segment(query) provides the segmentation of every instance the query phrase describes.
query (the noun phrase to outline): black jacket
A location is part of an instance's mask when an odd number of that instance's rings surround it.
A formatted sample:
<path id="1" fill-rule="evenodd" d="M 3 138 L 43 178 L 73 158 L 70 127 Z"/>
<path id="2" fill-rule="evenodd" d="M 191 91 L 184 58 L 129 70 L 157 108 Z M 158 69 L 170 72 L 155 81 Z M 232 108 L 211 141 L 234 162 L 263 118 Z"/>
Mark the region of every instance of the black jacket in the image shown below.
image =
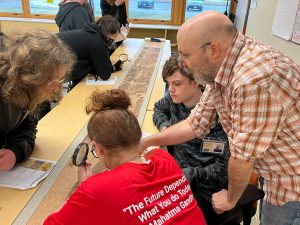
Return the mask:
<path id="1" fill-rule="evenodd" d="M 64 4 L 59 7 L 59 10 L 56 16 L 55 21 L 59 28 L 59 32 L 61 32 L 78 29 L 83 28 L 85 24 L 89 24 L 92 21 L 88 13 L 88 12 L 80 3 L 76 2 L 70 2 Z"/>
<path id="2" fill-rule="evenodd" d="M 168 150 L 174 157 L 186 175 L 192 186 L 202 186 L 205 190 L 218 191 L 223 188 L 227 188 L 227 165 L 229 157 L 229 149 L 227 136 L 219 122 L 215 127 L 211 129 L 209 133 L 205 138 L 217 140 L 226 142 L 226 149 L 223 154 L 215 154 L 203 152 L 201 151 L 202 147 L 202 139 L 195 139 L 185 143 L 173 146 L 168 146 Z M 174 104 L 169 94 L 157 102 L 156 102 L 154 106 L 153 122 L 158 129 L 171 126 L 187 118 L 190 115 L 192 108 L 187 108 L 182 104 Z"/>
<path id="3" fill-rule="evenodd" d="M 21 162 L 27 159 L 31 154 L 34 148 L 35 140 L 37 131 L 36 128 L 37 124 L 37 120 L 32 116 L 28 115 L 27 111 L 23 109 L 19 106 L 15 104 L 6 101 L 0 96 L 0 142 L 0 149 L 4 148 L 12 150 L 15 154 L 17 163 Z"/>
<path id="4" fill-rule="evenodd" d="M 106 39 L 102 34 L 97 25 L 93 23 L 85 25 L 83 29 L 68 31 L 56 34 L 73 50 L 77 57 L 77 62 L 72 70 L 70 80 L 72 80 L 75 85 L 84 77 L 88 74 L 94 74 L 105 80 L 109 79 L 113 71 L 113 67 L 110 60 L 110 56 L 108 48 L 108 43 Z"/>
<path id="5" fill-rule="evenodd" d="M 110 15 L 114 17 L 119 21 L 120 25 L 121 26 L 125 26 L 128 24 L 127 17 L 126 7 L 125 3 L 121 5 L 117 6 L 113 4 L 114 5 L 110 5 L 106 0 L 101 0 L 100 5 L 102 12 L 102 16 L 110 14 L 108 15 Z"/>

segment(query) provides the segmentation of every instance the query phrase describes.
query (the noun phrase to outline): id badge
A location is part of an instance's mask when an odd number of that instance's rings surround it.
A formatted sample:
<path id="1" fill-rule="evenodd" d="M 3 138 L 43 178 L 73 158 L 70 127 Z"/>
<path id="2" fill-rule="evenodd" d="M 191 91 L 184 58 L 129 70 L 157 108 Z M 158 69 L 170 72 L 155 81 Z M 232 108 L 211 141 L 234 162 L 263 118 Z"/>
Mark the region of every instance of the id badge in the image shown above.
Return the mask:
<path id="1" fill-rule="evenodd" d="M 202 147 L 202 152 L 204 152 L 216 154 L 223 154 L 225 147 L 226 142 L 224 141 L 215 140 L 207 139 L 202 139 L 203 142 Z"/>

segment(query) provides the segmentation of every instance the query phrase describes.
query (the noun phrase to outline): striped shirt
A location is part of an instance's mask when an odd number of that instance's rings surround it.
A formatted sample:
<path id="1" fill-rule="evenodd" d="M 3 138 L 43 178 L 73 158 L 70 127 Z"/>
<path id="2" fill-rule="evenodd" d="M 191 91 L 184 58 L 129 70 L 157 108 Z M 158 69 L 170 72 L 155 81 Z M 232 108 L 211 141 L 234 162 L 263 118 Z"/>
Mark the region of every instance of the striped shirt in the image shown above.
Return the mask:
<path id="1" fill-rule="evenodd" d="M 238 33 L 232 45 L 228 51 L 212 86 L 208 84 L 199 102 L 187 120 L 198 137 L 202 137 L 207 129 L 213 124 L 215 112 L 219 113 L 220 121 L 229 138 L 231 157 L 244 161 L 255 160 L 254 168 L 264 179 L 265 200 L 274 205 L 282 205 L 290 201 L 300 201 L 300 66 L 271 47 L 263 45 L 255 40 Z"/>

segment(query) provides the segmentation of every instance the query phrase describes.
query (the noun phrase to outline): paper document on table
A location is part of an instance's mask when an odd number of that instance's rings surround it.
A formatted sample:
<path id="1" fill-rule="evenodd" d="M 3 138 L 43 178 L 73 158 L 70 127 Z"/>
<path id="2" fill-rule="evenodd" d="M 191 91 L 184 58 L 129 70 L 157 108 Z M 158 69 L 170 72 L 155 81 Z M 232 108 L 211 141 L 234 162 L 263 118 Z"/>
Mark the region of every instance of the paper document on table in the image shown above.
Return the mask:
<path id="1" fill-rule="evenodd" d="M 56 163 L 55 161 L 51 161 L 42 159 L 32 158 L 33 157 L 30 158 L 24 162 L 19 164 L 12 169 L 12 170 L 7 172 L 3 171 L 0 172 L 0 186 L 14 188 L 23 190 L 32 188 L 36 187 L 39 182 L 45 178 L 46 178 L 53 168 Z"/>
<path id="2" fill-rule="evenodd" d="M 112 77 L 111 76 L 108 80 L 104 80 L 100 79 L 96 80 L 94 76 L 87 76 L 86 79 L 86 85 L 112 85 L 116 83 L 117 79 L 118 78 Z"/>
<path id="3" fill-rule="evenodd" d="M 118 35 L 115 39 L 115 40 L 113 41 L 118 42 L 125 40 L 127 37 L 130 29 L 126 27 L 122 26 L 120 29 L 120 33 Z"/>

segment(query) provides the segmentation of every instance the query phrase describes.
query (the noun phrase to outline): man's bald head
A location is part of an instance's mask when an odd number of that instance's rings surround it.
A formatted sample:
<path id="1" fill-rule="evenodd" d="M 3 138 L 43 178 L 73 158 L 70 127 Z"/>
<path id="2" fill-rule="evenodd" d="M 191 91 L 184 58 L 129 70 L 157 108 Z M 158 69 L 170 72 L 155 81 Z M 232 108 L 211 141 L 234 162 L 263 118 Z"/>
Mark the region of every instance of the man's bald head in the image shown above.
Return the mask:
<path id="1" fill-rule="evenodd" d="M 231 46 L 237 31 L 235 27 L 229 19 L 223 14 L 213 11 L 207 11 L 202 13 L 201 13 L 184 23 L 179 30 L 177 35 L 178 51 L 181 65 L 190 69 L 194 74 L 195 80 L 199 83 L 204 85 L 209 83 L 213 83 L 215 78 L 224 59 L 228 49 Z"/>
<path id="2" fill-rule="evenodd" d="M 184 23 L 180 28 L 178 32 L 177 38 L 179 42 L 183 41 L 195 44 L 196 45 L 202 44 L 206 42 L 215 42 L 213 41 L 222 42 L 232 39 L 236 32 L 236 28 L 229 18 L 223 14 L 215 11 L 206 11 L 193 17 Z"/>

